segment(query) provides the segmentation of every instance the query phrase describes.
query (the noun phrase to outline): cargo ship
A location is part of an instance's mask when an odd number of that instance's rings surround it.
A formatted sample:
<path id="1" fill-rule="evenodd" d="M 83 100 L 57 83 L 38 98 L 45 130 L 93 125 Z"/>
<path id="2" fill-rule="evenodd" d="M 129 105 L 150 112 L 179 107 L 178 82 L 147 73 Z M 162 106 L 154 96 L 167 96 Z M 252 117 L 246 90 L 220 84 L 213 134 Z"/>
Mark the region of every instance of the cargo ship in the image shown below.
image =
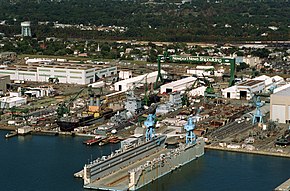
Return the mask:
<path id="1" fill-rule="evenodd" d="M 89 126 L 94 124 L 98 122 L 101 122 L 112 117 L 114 113 L 112 109 L 110 108 L 102 108 L 101 106 L 100 95 L 95 95 L 94 93 L 90 93 L 90 98 L 89 107 L 88 107 L 86 112 L 80 113 L 78 114 L 81 116 L 74 115 L 69 112 L 70 113 L 66 113 L 62 111 L 69 111 L 69 104 L 64 104 L 60 105 L 60 108 L 58 108 L 62 116 L 58 119 L 56 123 L 60 128 L 61 131 L 72 131 L 76 128 L 82 126 Z"/>
<path id="2" fill-rule="evenodd" d="M 108 108 L 101 113 L 101 115 L 95 115 L 94 113 L 84 114 L 83 113 L 82 117 L 72 116 L 63 117 L 61 118 L 56 122 L 58 126 L 59 126 L 61 131 L 73 131 L 75 128 L 83 126 L 89 126 L 95 124 L 95 123 L 104 121 L 105 119 L 109 119 L 114 113 L 112 109 Z"/>
<path id="3" fill-rule="evenodd" d="M 141 140 L 141 138 L 133 144 L 123 146 L 118 150 L 108 156 L 104 156 L 93 161 L 88 164 L 86 164 L 81 172 L 75 174 L 78 178 L 81 175 L 84 181 L 84 188 L 98 190 L 112 190 L 116 191 L 131 190 L 136 190 L 153 181 L 196 159 L 204 154 L 204 142 L 203 138 L 197 138 L 194 144 L 183 144 L 185 143 L 176 144 L 175 148 L 165 146 L 167 135 L 159 135 L 150 140 Z"/>

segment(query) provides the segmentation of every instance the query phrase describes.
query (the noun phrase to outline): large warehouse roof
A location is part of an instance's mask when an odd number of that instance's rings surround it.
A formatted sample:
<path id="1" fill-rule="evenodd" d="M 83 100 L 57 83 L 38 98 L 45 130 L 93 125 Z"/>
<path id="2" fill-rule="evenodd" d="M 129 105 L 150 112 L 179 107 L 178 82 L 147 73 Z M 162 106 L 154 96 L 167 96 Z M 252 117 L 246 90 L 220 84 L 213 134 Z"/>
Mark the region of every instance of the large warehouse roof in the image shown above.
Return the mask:
<path id="1" fill-rule="evenodd" d="M 167 84 L 162 85 L 165 87 L 173 87 L 188 83 L 189 83 L 196 80 L 198 78 L 192 77 L 186 77 L 188 78 L 184 78 Z"/>
<path id="2" fill-rule="evenodd" d="M 273 95 L 284 96 L 290 96 L 290 87 L 289 87 L 285 89 L 284 89 L 273 94 Z"/>

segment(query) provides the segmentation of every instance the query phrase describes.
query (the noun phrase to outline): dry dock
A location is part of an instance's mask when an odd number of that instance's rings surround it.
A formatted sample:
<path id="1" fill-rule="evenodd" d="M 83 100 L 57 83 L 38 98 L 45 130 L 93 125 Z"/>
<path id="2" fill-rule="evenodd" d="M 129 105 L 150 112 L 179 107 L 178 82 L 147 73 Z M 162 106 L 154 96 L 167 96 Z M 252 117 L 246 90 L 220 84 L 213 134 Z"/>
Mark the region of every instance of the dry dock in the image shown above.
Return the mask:
<path id="1" fill-rule="evenodd" d="M 104 177 L 89 184 L 84 186 L 86 188 L 100 190 L 107 190 L 118 191 L 127 190 L 129 189 L 128 184 L 129 186 L 129 176 L 128 171 L 131 169 L 136 168 L 141 165 L 145 163 L 147 162 L 145 161 L 150 161 L 157 157 L 166 152 L 166 149 L 163 149 L 158 152 L 152 155 L 135 162 L 124 168 L 118 170 L 109 175 Z"/>
<path id="2" fill-rule="evenodd" d="M 97 159 L 88 164 L 85 165 L 83 169 L 83 174 L 81 171 L 75 174 L 76 177 L 83 177 L 84 181 L 84 188 L 90 189 L 101 190 L 121 191 L 126 190 L 137 190 L 145 185 L 150 183 L 184 165 L 200 157 L 204 154 L 204 142 L 203 138 L 198 138 L 195 143 L 187 144 L 181 143 L 170 148 L 165 148 L 165 142 L 166 136 L 160 136 L 151 140 L 140 143 L 128 149 L 119 150 L 119 151 L 108 156 L 103 156 L 102 159 Z"/>

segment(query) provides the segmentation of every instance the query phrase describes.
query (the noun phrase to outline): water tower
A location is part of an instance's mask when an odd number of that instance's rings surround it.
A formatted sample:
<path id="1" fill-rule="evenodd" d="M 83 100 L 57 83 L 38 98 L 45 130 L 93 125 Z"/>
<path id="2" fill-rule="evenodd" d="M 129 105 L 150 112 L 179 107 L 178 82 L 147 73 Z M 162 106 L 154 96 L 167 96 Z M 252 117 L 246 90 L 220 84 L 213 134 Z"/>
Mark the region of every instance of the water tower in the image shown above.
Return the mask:
<path id="1" fill-rule="evenodd" d="M 30 21 L 24 21 L 26 22 L 21 22 L 21 35 L 24 37 L 28 37 L 26 36 L 31 37 L 31 34 Z"/>

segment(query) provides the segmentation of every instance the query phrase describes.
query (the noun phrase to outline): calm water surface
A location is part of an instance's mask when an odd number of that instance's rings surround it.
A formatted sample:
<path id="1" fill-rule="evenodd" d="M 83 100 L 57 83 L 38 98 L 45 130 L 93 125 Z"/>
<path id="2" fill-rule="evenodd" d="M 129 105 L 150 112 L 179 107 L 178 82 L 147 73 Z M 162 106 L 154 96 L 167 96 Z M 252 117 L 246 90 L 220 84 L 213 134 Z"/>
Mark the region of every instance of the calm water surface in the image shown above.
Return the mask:
<path id="1" fill-rule="evenodd" d="M 104 154 L 108 154 L 119 147 L 119 145 L 108 145 L 104 147 L 95 146 L 89 147 L 81 143 L 85 138 L 78 137 L 46 136 L 35 136 L 15 137 L 8 139 L 3 138 L 6 132 L 0 130 L 0 149 L 1 153 L 0 162 L 0 190 L 7 191 L 78 191 L 82 190 L 82 180 L 73 178 L 73 173 L 81 169 L 88 160 L 93 159 Z M 273 157 L 215 151 L 207 151 L 203 157 L 168 175 L 141 189 L 141 191 L 205 191 L 209 190 L 220 191 L 226 191 L 230 190 L 237 191 L 262 190 L 260 191 L 271 190 L 290 177 L 290 159 Z"/>

